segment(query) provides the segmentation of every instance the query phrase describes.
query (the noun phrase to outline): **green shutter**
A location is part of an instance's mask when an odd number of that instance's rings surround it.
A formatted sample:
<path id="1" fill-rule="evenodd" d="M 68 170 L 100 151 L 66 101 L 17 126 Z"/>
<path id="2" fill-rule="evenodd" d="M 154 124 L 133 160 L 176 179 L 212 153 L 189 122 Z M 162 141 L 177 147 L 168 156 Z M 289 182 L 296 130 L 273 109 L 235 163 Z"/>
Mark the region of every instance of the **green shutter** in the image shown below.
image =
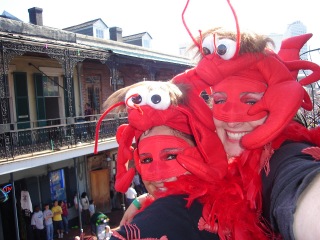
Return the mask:
<path id="1" fill-rule="evenodd" d="M 42 74 L 38 73 L 35 73 L 34 76 L 36 99 L 37 121 L 38 120 L 46 120 L 45 99 L 43 91 L 43 78 Z M 46 126 L 47 125 L 46 121 L 41 121 L 38 123 L 38 127 Z"/>
<path id="2" fill-rule="evenodd" d="M 28 99 L 28 91 L 27 78 L 27 74 L 24 72 L 15 72 L 14 74 L 13 72 L 14 83 L 15 95 L 16 109 L 17 121 L 17 125 L 18 129 L 21 129 L 30 128 L 29 104 Z"/>

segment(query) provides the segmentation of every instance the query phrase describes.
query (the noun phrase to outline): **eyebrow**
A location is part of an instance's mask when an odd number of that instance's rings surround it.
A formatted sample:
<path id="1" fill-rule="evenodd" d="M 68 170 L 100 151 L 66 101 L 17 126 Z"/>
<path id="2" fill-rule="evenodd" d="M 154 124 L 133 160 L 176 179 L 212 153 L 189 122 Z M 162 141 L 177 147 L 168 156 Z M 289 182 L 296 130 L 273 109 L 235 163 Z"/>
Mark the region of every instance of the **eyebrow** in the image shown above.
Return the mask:
<path id="1" fill-rule="evenodd" d="M 160 155 L 167 153 L 177 152 L 182 150 L 184 148 L 178 147 L 176 148 L 167 148 L 163 149 L 160 151 Z M 139 154 L 139 156 L 148 156 L 153 155 L 149 152 L 147 152 Z"/>
<path id="2" fill-rule="evenodd" d="M 247 95 L 255 97 L 260 97 L 261 99 L 264 94 L 264 92 L 242 92 L 240 95 L 240 97 L 247 96 Z"/>

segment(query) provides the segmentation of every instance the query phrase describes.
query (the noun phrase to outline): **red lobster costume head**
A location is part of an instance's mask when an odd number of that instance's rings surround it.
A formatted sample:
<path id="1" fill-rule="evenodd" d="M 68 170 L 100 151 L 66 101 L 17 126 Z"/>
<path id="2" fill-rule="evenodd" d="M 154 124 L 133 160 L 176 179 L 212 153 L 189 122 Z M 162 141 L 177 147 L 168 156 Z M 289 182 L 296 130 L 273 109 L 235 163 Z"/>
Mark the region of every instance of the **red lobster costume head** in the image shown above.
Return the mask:
<path id="1" fill-rule="evenodd" d="M 119 144 L 117 164 L 116 184 L 115 185 L 116 190 L 120 192 L 126 192 L 132 181 L 135 171 L 133 168 L 127 169 L 128 161 L 134 159 L 136 168 L 141 175 L 143 179 L 156 181 L 161 180 L 161 176 L 155 170 L 154 174 L 150 174 L 150 169 L 141 165 L 137 152 L 139 148 L 135 150 L 131 147 L 134 136 L 137 144 L 138 144 L 141 134 L 153 127 L 164 125 L 190 135 L 194 137 L 197 146 L 185 154 L 188 156 L 179 161 L 186 170 L 196 175 L 204 177 L 207 181 L 220 179 L 227 173 L 227 162 L 224 150 L 222 145 L 216 134 L 210 110 L 204 100 L 191 92 L 186 94 L 182 94 L 181 90 L 175 85 L 169 82 L 158 82 L 144 81 L 119 90 L 108 98 L 111 99 L 117 96 L 117 101 L 122 101 L 127 107 L 129 124 L 121 125 L 118 130 L 116 136 Z M 209 163 L 210 168 L 199 168 L 199 162 L 204 163 Z M 97 134 L 100 127 L 101 120 L 107 114 L 103 114 L 100 119 L 97 126 Z M 167 178 L 172 177 L 167 175 Z"/>
<path id="2" fill-rule="evenodd" d="M 293 118 L 300 107 L 311 110 L 312 106 L 309 96 L 303 87 L 320 79 L 320 68 L 317 64 L 307 61 L 299 60 L 299 52 L 304 43 L 313 35 L 307 34 L 284 40 L 278 55 L 268 48 L 269 39 L 260 35 L 249 34 L 240 32 L 236 16 L 229 0 L 226 0 L 234 13 L 237 31 L 236 32 L 224 31 L 220 29 L 214 29 L 202 34 L 197 40 L 191 36 L 200 53 L 203 57 L 197 65 L 197 66 L 174 78 L 173 82 L 177 83 L 186 82 L 192 85 L 194 90 L 197 94 L 210 87 L 214 87 L 222 82 L 232 78 L 237 78 L 251 81 L 264 82 L 266 89 L 263 98 L 244 113 L 254 119 L 263 116 L 268 115 L 266 122 L 242 138 L 242 143 L 244 147 L 251 149 L 263 146 L 277 137 L 286 126 Z M 298 71 L 303 70 L 312 70 L 312 73 L 299 82 L 296 80 Z M 221 116 L 221 113 L 214 112 L 214 115 Z M 230 82 L 229 88 L 234 87 Z"/>

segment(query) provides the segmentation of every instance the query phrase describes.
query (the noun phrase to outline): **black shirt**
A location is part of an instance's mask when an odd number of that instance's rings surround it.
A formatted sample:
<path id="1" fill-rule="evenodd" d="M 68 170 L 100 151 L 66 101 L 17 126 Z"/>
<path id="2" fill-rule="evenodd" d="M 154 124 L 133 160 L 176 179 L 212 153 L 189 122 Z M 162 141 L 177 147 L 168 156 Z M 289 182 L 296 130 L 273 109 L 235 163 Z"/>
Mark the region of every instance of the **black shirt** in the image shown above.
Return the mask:
<path id="1" fill-rule="evenodd" d="M 297 143 L 287 142 L 277 150 L 275 152 L 270 160 L 270 172 L 267 177 L 264 171 L 262 175 L 263 189 L 263 212 L 264 216 L 271 224 L 275 232 L 280 232 L 284 239 L 294 239 L 293 230 L 293 226 L 294 214 L 298 198 L 303 191 L 320 171 L 320 162 L 315 161 L 311 155 L 300 152 L 311 145 L 304 143 Z"/>
<path id="2" fill-rule="evenodd" d="M 198 228 L 198 222 L 202 214 L 202 205 L 196 201 L 192 204 L 190 208 L 186 208 L 186 202 L 183 195 L 178 195 L 174 196 L 170 196 L 158 199 L 155 201 L 143 211 L 135 216 L 131 224 L 137 226 L 129 229 L 136 229 L 128 232 L 134 235 L 133 239 L 155 238 L 159 239 L 165 235 L 170 240 L 217 240 L 219 239 L 217 235 L 206 231 L 200 231 Z M 118 232 L 128 240 L 131 240 L 130 236 L 126 236 L 126 229 L 122 226 Z M 109 239 L 114 240 L 118 239 L 113 236 Z M 140 230 L 140 236 L 138 233 Z"/>

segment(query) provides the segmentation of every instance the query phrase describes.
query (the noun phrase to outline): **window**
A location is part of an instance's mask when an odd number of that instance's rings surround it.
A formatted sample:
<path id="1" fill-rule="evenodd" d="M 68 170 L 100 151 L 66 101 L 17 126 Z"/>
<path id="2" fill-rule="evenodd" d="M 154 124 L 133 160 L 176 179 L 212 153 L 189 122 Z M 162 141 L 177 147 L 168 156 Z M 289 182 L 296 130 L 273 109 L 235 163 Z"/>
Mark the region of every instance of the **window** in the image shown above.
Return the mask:
<path id="1" fill-rule="evenodd" d="M 104 31 L 100 29 L 96 29 L 96 37 L 99 38 L 104 39 Z"/>
<path id="2" fill-rule="evenodd" d="M 43 95 L 47 97 L 50 96 L 54 96 L 58 97 L 59 95 L 59 87 L 58 83 L 59 79 L 58 77 L 43 77 Z"/>
<path id="3" fill-rule="evenodd" d="M 150 48 L 150 40 L 148 39 L 143 39 L 143 47 L 148 48 Z"/>
<path id="4" fill-rule="evenodd" d="M 96 114 L 100 113 L 100 106 L 101 96 L 100 92 L 101 92 L 100 86 L 101 82 L 101 76 L 99 75 L 91 75 L 86 77 L 86 82 L 87 98 L 86 103 L 89 103 L 92 108 Z"/>

